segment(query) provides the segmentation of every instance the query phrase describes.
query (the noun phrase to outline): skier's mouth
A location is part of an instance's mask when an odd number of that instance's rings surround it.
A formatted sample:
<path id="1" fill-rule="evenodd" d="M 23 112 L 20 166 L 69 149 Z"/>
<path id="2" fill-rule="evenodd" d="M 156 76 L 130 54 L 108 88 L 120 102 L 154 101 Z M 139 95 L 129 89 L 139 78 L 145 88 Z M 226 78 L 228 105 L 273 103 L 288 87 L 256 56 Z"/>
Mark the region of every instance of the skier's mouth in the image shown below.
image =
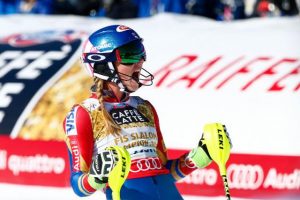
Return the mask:
<path id="1" fill-rule="evenodd" d="M 137 72 L 133 72 L 132 76 L 131 76 L 133 80 L 135 80 L 138 84 L 139 82 L 140 71 L 135 71 Z"/>

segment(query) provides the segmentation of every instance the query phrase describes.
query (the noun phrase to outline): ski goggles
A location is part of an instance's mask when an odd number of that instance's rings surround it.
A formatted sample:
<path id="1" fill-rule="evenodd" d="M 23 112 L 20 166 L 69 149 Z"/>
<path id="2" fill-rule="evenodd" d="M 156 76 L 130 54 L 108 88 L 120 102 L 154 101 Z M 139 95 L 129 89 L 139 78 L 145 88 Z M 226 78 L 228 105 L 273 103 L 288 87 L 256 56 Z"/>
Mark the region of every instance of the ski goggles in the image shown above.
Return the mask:
<path id="1" fill-rule="evenodd" d="M 84 63 L 99 63 L 112 62 L 117 61 L 123 64 L 133 64 L 139 62 L 141 59 L 146 60 L 146 53 L 143 45 L 141 41 L 140 40 L 136 40 L 136 41 L 131 42 L 116 49 L 115 51 L 107 53 L 102 53 L 98 52 L 92 53 L 83 53 L 82 55 L 82 59 Z"/>
<path id="2" fill-rule="evenodd" d="M 119 61 L 123 64 L 131 64 L 139 62 L 141 59 L 146 60 L 146 53 L 144 47 L 144 46 L 140 40 L 137 40 L 130 43 L 120 47 L 116 50 L 116 53 Z"/>

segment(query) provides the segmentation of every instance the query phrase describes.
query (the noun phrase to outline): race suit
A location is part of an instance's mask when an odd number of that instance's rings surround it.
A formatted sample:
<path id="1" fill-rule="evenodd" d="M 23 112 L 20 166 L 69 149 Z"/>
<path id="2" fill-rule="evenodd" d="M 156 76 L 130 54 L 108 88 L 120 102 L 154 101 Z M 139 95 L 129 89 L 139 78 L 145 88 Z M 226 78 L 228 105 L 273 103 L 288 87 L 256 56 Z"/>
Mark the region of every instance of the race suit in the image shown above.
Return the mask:
<path id="1" fill-rule="evenodd" d="M 104 106 L 113 119 L 121 128 L 121 134 L 102 134 L 104 123 L 99 106 L 99 102 L 95 93 L 92 96 L 81 103 L 73 107 L 64 121 L 64 129 L 67 137 L 66 142 L 68 147 L 71 170 L 71 185 L 75 193 L 80 196 L 92 195 L 95 191 L 87 181 L 89 168 L 95 155 L 110 146 L 121 146 L 127 149 L 131 158 L 131 166 L 129 174 L 121 190 L 121 199 L 183 199 L 175 187 L 175 182 L 189 174 L 196 169 L 195 165 L 187 158 L 187 153 L 174 160 L 168 160 L 163 138 L 161 133 L 157 114 L 153 106 L 147 101 L 135 96 L 131 96 L 126 100 L 122 102 L 118 102 L 114 99 L 105 99 Z M 112 190 L 108 186 L 104 189 L 107 199 L 112 199 Z"/>

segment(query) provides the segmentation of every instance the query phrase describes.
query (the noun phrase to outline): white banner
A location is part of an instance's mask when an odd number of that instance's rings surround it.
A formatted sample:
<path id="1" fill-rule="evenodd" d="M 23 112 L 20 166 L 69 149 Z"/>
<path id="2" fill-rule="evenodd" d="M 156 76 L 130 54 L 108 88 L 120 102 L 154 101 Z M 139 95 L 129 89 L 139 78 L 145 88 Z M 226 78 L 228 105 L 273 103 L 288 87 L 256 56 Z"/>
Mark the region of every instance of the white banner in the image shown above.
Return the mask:
<path id="1" fill-rule="evenodd" d="M 156 108 L 160 118 L 161 127 L 167 147 L 174 148 L 190 149 L 196 146 L 201 136 L 203 124 L 211 122 L 221 122 L 226 124 L 233 141 L 233 152 L 244 153 L 286 155 L 300 155 L 300 117 L 300 17 L 288 18 L 255 19 L 226 23 L 213 21 L 193 16 L 184 16 L 168 14 L 163 14 L 148 18 L 115 21 L 103 18 L 86 18 L 70 16 L 1 16 L 0 21 L 0 37 L 4 37 L 18 33 L 32 33 L 53 30 L 57 31 L 66 30 L 72 30 L 90 33 L 104 26 L 112 24 L 124 24 L 134 29 L 144 38 L 144 42 L 147 52 L 147 61 L 144 65 L 146 69 L 155 74 L 155 81 L 153 87 L 143 87 L 136 93 L 144 98 L 150 100 Z M 0 62 L 0 70 L 4 65 Z"/>

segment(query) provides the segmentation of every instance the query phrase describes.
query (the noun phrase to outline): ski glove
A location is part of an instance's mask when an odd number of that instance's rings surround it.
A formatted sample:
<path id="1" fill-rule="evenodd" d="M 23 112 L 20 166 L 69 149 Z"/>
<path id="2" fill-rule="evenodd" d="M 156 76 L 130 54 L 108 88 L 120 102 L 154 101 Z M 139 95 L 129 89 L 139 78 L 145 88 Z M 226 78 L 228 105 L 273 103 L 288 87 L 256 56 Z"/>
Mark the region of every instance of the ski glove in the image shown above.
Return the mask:
<path id="1" fill-rule="evenodd" d="M 203 168 L 207 166 L 211 163 L 212 159 L 207 148 L 206 143 L 207 142 L 205 138 L 203 138 L 203 134 L 198 144 L 198 147 L 194 148 L 189 154 L 188 156 L 192 161 L 198 168 Z M 223 128 L 225 132 L 228 139 L 229 139 L 230 146 L 232 149 L 232 145 L 231 140 L 228 133 L 225 125 L 223 125 Z M 216 148 L 218 148 L 217 146 Z"/>
<path id="2" fill-rule="evenodd" d="M 99 189 L 103 188 L 108 181 L 108 177 L 110 172 L 118 161 L 117 154 L 114 150 L 103 150 L 96 155 L 92 162 L 92 163 L 90 167 L 88 181 L 91 186 L 95 189 Z"/>
<path id="3" fill-rule="evenodd" d="M 202 141 L 203 137 L 202 137 L 199 142 L 198 147 L 192 149 L 188 155 L 188 156 L 192 161 L 198 168 L 203 168 L 209 165 L 212 161 L 212 160 L 208 152 L 206 145 L 202 143 Z"/>

